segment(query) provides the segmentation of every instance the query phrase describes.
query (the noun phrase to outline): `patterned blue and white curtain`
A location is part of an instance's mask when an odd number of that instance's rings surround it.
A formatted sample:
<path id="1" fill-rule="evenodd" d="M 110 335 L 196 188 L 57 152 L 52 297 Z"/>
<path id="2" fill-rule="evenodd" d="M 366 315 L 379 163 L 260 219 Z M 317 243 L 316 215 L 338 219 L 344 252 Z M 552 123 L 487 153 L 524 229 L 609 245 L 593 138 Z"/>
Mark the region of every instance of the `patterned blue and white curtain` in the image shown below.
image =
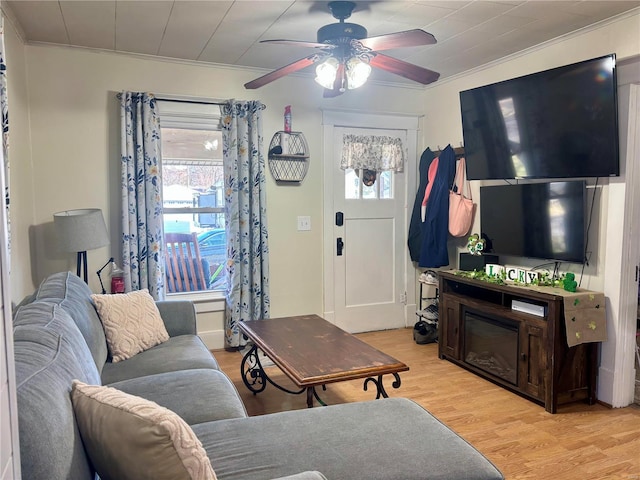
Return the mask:
<path id="1" fill-rule="evenodd" d="M 161 187 L 160 154 L 161 150 L 159 117 L 154 96 L 147 93 L 123 92 L 117 95 L 120 101 L 121 123 L 121 190 L 122 212 L 122 257 L 125 274 L 125 288 L 127 292 L 147 288 L 154 299 L 161 300 L 165 297 L 164 282 L 164 266 L 161 261 L 163 249 L 163 225 Z"/>
<path id="2" fill-rule="evenodd" d="M 231 100 L 222 107 L 221 125 L 223 140 L 226 228 L 228 248 L 227 274 L 229 279 L 226 301 L 225 336 L 226 347 L 240 347 L 246 344 L 239 331 L 238 324 L 243 321 L 269 318 L 270 309 L 267 218 L 266 213 L 265 164 L 263 154 L 262 118 L 261 111 L 266 107 L 258 101 L 239 102 Z"/>
<path id="3" fill-rule="evenodd" d="M 8 110 L 7 87 L 5 54 L 4 41 L 4 17 L 0 15 L 0 109 L 2 117 L 2 148 L 5 190 L 6 228 L 8 243 L 7 245 L 8 255 L 7 261 L 10 261 L 11 243 L 10 214 L 9 216 L 10 202 L 10 185 L 8 149 L 9 145 L 9 123 Z M 11 265 L 7 265 L 8 271 Z"/>

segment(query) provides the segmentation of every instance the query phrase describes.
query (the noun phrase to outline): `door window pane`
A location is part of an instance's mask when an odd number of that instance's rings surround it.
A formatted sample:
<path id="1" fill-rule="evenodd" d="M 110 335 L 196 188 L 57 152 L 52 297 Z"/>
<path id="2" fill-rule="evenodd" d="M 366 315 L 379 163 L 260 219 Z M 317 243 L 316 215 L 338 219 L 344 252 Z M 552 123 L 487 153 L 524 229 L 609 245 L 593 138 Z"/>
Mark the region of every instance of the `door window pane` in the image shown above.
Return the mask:
<path id="1" fill-rule="evenodd" d="M 345 170 L 345 199 L 357 199 L 361 196 L 359 194 L 360 180 L 355 170 L 349 168 Z"/>
<path id="2" fill-rule="evenodd" d="M 371 175 L 363 181 L 363 175 L 365 174 L 363 170 L 344 169 L 345 187 L 345 199 L 394 199 L 393 184 L 394 174 L 390 171 L 376 172 L 375 179 L 371 184 Z"/>
<path id="3" fill-rule="evenodd" d="M 373 199 L 377 198 L 377 186 L 378 182 L 377 177 L 375 181 L 375 182 L 369 186 L 368 186 L 363 183 L 362 194 L 362 198 L 365 199 Z"/>
<path id="4" fill-rule="evenodd" d="M 379 198 L 384 199 L 390 199 L 394 198 L 393 185 L 393 172 L 389 171 L 379 172 L 378 178 L 379 188 Z"/>

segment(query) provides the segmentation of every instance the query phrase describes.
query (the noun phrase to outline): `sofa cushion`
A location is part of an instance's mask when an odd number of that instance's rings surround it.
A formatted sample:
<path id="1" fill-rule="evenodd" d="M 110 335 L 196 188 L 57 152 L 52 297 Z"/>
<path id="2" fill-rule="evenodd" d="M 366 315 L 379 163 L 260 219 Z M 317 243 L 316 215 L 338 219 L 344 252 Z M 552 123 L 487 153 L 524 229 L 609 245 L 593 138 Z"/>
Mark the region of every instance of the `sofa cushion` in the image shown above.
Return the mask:
<path id="1" fill-rule="evenodd" d="M 149 293 L 148 288 L 124 294 L 92 294 L 91 298 L 96 306 L 101 321 L 103 325 L 110 354 L 114 363 L 130 358 L 136 354 L 168 340 L 169 336 L 163 322 L 155 302 Z"/>
<path id="2" fill-rule="evenodd" d="M 120 390 L 152 401 L 176 413 L 190 425 L 216 420 L 234 418 L 242 418 L 247 416 L 245 408 L 235 386 L 222 371 L 211 369 L 194 369 L 175 372 L 161 373 L 122 381 L 108 385 Z"/>
<path id="3" fill-rule="evenodd" d="M 241 419 L 222 420 L 191 426 L 202 443 L 219 477 L 226 480 L 252 480 L 281 477 L 309 470 L 321 471 L 328 479 L 371 480 L 417 480 L 432 479 L 499 480 L 503 478 L 495 466 L 474 448 L 417 404 L 405 398 L 385 399 L 284 412 Z"/>
<path id="4" fill-rule="evenodd" d="M 62 336 L 50 329 L 29 325 L 14 328 L 14 351 L 19 435 L 22 478 L 29 479 L 65 480 L 70 479 L 93 479 L 93 470 L 84 449 L 81 437 L 75 421 L 70 395 L 71 385 L 74 378 L 87 380 L 76 356 Z"/>
<path id="5" fill-rule="evenodd" d="M 160 373 L 192 369 L 209 368 L 218 369 L 218 364 L 213 356 L 198 336 L 190 335 L 181 335 L 183 336 L 172 337 L 167 341 L 138 354 L 128 359 L 116 363 L 108 362 L 104 365 L 101 376 L 103 384 L 110 384 L 118 381 Z"/>
<path id="6" fill-rule="evenodd" d="M 197 324 L 195 308 L 193 302 L 184 300 L 177 301 L 175 300 L 168 301 L 157 301 L 156 304 L 159 310 L 168 333 L 170 337 L 190 334 L 197 335 Z"/>
<path id="7" fill-rule="evenodd" d="M 67 311 L 78 327 L 88 345 L 99 372 L 108 357 L 107 346 L 103 328 L 90 296 L 92 292 L 86 283 L 76 275 L 68 271 L 53 274 L 46 278 L 40 285 L 35 295 L 35 300 L 44 300 L 57 303 Z"/>
<path id="8" fill-rule="evenodd" d="M 77 365 L 83 373 L 82 378 L 89 383 L 100 384 L 100 374 L 84 338 L 76 324 L 67 312 L 59 304 L 42 301 L 36 301 L 30 304 L 25 305 L 16 310 L 13 320 L 14 330 L 18 328 L 28 328 L 37 330 L 46 329 L 59 335 L 60 340 L 76 359 Z"/>
<path id="9" fill-rule="evenodd" d="M 216 476 L 210 462 L 201 444 L 189 426 L 175 413 L 152 402 L 109 387 L 88 385 L 74 380 L 71 396 L 79 427 L 90 457 L 98 473 L 103 480 L 134 480 L 166 478 L 176 480 L 215 480 Z"/>

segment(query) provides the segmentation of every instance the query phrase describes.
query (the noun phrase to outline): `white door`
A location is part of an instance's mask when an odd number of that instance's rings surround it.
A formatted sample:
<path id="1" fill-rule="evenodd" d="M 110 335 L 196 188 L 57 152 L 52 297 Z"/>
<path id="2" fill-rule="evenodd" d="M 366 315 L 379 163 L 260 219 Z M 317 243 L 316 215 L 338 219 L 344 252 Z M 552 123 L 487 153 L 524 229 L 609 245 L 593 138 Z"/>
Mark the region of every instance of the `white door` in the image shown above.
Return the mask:
<path id="1" fill-rule="evenodd" d="M 335 128 L 333 146 L 333 258 L 335 314 L 334 323 L 339 327 L 350 332 L 360 332 L 405 327 L 405 302 L 404 257 L 406 253 L 405 186 L 405 173 L 380 172 L 371 186 L 367 186 L 370 180 L 363 181 L 363 172 L 340 168 L 343 134 L 387 136 L 401 139 L 406 150 L 406 131 L 351 128 Z"/>

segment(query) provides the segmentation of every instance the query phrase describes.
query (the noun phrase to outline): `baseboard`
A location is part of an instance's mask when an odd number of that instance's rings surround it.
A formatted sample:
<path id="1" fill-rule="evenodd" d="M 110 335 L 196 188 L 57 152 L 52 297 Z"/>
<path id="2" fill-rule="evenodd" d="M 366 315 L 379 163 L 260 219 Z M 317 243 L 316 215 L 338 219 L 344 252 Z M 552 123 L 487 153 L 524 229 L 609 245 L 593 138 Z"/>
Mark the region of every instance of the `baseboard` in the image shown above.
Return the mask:
<path id="1" fill-rule="evenodd" d="M 602 403 L 612 405 L 614 404 L 613 398 L 614 372 L 607 368 L 601 367 L 598 369 L 597 386 L 597 400 Z"/>
<path id="2" fill-rule="evenodd" d="M 413 327 L 417 320 L 416 314 L 417 306 L 414 302 L 413 304 L 409 304 L 405 305 L 404 313 L 405 317 L 405 328 Z"/>
<path id="3" fill-rule="evenodd" d="M 209 350 L 222 349 L 224 348 L 225 341 L 224 332 L 223 330 L 214 330 L 212 331 L 204 331 L 198 332 L 199 337 L 201 338 Z"/>

